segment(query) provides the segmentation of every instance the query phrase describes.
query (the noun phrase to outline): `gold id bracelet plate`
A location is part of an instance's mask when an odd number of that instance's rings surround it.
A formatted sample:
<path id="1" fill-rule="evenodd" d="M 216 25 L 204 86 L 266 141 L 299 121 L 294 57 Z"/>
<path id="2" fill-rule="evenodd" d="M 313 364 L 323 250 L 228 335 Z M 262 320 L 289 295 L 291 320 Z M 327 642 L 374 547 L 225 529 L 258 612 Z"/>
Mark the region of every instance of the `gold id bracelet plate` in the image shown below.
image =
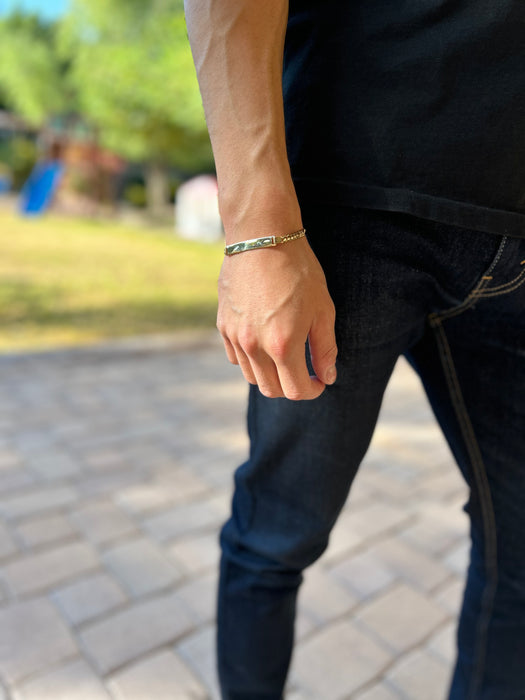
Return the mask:
<path id="1" fill-rule="evenodd" d="M 261 248 L 272 247 L 294 240 L 301 238 L 305 236 L 305 228 L 283 236 L 268 236 L 251 239 L 225 246 L 224 253 L 229 256 L 250 250 L 253 250 Z"/>

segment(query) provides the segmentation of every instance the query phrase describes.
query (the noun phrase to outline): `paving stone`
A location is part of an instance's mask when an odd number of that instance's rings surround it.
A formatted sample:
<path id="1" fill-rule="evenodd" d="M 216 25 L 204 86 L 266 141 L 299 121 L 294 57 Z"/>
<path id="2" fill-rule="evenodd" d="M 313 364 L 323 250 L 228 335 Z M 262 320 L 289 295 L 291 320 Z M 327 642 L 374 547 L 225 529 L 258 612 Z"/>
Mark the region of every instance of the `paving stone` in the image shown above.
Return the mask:
<path id="1" fill-rule="evenodd" d="M 161 542 L 165 542 L 178 536 L 184 535 L 206 527 L 217 527 L 223 520 L 223 511 L 211 498 L 207 500 L 183 504 L 167 511 L 144 520 L 144 527 L 147 532 Z"/>
<path id="2" fill-rule="evenodd" d="M 468 567 L 470 555 L 470 541 L 465 540 L 459 544 L 450 552 L 447 555 L 444 559 L 444 563 L 455 573 L 463 577 L 464 577 Z"/>
<path id="3" fill-rule="evenodd" d="M 421 471 L 428 474 L 428 464 L 421 464 L 419 458 L 420 452 L 429 449 L 433 452 L 437 449 L 440 453 L 446 445 L 444 437 L 435 420 L 430 407 L 427 402 L 420 402 L 406 401 L 407 385 L 406 380 L 399 388 L 398 396 L 394 399 L 389 409 L 388 404 L 389 396 L 383 406 L 386 410 L 382 412 L 379 428 L 374 437 L 375 443 L 390 449 L 394 446 L 404 457 L 408 450 L 412 452 Z M 418 421 L 412 421 L 413 413 L 417 414 Z M 402 412 L 396 415 L 395 411 L 399 406 Z M 402 420 L 398 421 L 401 414 Z"/>
<path id="4" fill-rule="evenodd" d="M 352 510 L 357 507 L 360 507 L 366 504 L 370 504 L 375 499 L 375 492 L 369 480 L 367 479 L 365 474 L 360 470 L 354 479 L 351 488 L 349 496 L 344 506 L 343 512 L 348 509 Z"/>
<path id="5" fill-rule="evenodd" d="M 49 601 L 42 599 L 34 599 L 21 603 L 16 603 L 6 608 L 0 609 L 0 674 L 9 684 L 14 684 L 35 673 L 43 671 L 53 664 L 78 654 L 78 650 L 67 627 Z"/>
<path id="6" fill-rule="evenodd" d="M 343 510 L 330 534 L 328 546 L 322 556 L 323 563 L 334 563 L 340 560 L 352 550 L 361 544 L 365 538 L 361 535 L 358 535 L 353 529 L 354 516 L 350 510 Z"/>
<path id="7" fill-rule="evenodd" d="M 108 616 L 104 620 L 86 625 L 79 634 L 82 643 L 87 652 L 94 661 L 99 671 L 104 674 L 162 645 L 175 641 L 177 637 L 189 631 L 195 622 L 184 603 L 177 594 L 173 593 L 144 601 L 138 602 L 126 609 Z"/>
<path id="8" fill-rule="evenodd" d="M 202 623 L 210 622 L 215 618 L 218 580 L 218 572 L 214 571 L 196 578 L 192 578 L 186 585 L 177 588 L 177 594 L 184 603 L 186 607 L 192 614 L 195 619 Z"/>
<path id="9" fill-rule="evenodd" d="M 435 596 L 435 600 L 445 610 L 456 616 L 459 612 L 462 602 L 464 593 L 465 583 L 464 579 L 454 578 L 451 582 L 441 589 Z"/>
<path id="10" fill-rule="evenodd" d="M 443 472 L 432 476 L 427 479 L 418 491 L 419 497 L 431 501 L 437 501 L 450 499 L 460 496 L 466 497 L 467 492 L 467 488 L 457 468 L 451 463 L 446 465 L 447 467 Z"/>
<path id="11" fill-rule="evenodd" d="M 78 625 L 109 611 L 116 607 L 125 603 L 127 599 L 124 593 L 112 578 L 103 572 L 84 578 L 66 586 L 60 588 L 52 592 L 51 599 L 58 607 L 71 625 Z"/>
<path id="12" fill-rule="evenodd" d="M 291 680 L 300 690 L 305 689 L 315 698 L 323 698 L 323 700 L 340 700 L 374 678 L 391 661 L 391 656 L 371 638 L 357 628 L 348 619 L 331 624 L 298 645 L 292 663 Z"/>
<path id="13" fill-rule="evenodd" d="M 0 570 L 0 606 L 7 602 L 9 600 L 10 596 L 9 596 L 7 591 L 7 587 L 2 578 L 2 575 Z M 1 681 L 1 676 L 0 678 L 0 683 Z"/>
<path id="14" fill-rule="evenodd" d="M 215 569 L 218 565 L 220 557 L 220 549 L 217 531 L 178 540 L 172 545 L 168 549 L 169 554 L 174 557 L 175 562 L 182 564 L 185 569 L 192 574 L 198 574 L 209 569 Z"/>
<path id="15" fill-rule="evenodd" d="M 374 464 L 369 466 L 371 483 L 375 493 L 381 503 L 387 502 L 391 504 L 406 508 L 408 504 L 412 504 L 419 493 L 420 485 L 414 480 L 408 483 L 404 480 L 400 479 L 396 476 L 386 472 L 381 468 Z M 391 455 L 389 461 L 393 460 Z M 365 465 L 361 465 L 362 470 Z"/>
<path id="16" fill-rule="evenodd" d="M 462 508 L 448 502 L 444 504 L 438 503 L 434 504 L 424 503 L 421 509 L 417 514 L 417 520 L 404 530 L 399 536 L 407 543 L 418 548 L 428 554 L 441 554 L 457 543 L 459 539 L 464 539 L 468 533 L 468 519 Z"/>
<path id="17" fill-rule="evenodd" d="M 447 526 L 446 521 L 441 522 L 437 522 L 431 519 L 420 520 L 417 523 L 407 528 L 405 532 L 401 533 L 400 537 L 403 541 L 411 546 L 416 548 L 425 553 L 437 556 L 458 542 L 458 540 L 464 537 L 464 533 L 458 533 L 455 528 Z"/>
<path id="18" fill-rule="evenodd" d="M 363 539 L 368 539 L 393 528 L 407 522 L 411 518 L 405 509 L 393 504 L 376 502 L 368 506 L 353 510 L 349 509 L 348 527 Z"/>
<path id="19" fill-rule="evenodd" d="M 150 482 L 141 484 L 133 484 L 123 489 L 116 495 L 115 500 L 118 505 L 128 512 L 134 515 L 143 515 L 159 509 L 168 507 L 171 503 L 170 495 L 163 486 L 163 483 L 155 483 Z"/>
<path id="20" fill-rule="evenodd" d="M 171 700 L 175 698 L 204 699 L 208 697 L 205 689 L 186 664 L 172 651 L 162 651 L 157 654 L 135 664 L 130 668 L 115 674 L 112 679 L 108 682 L 108 686 L 115 700 L 144 700 L 148 698 L 155 698 L 155 700 Z"/>
<path id="21" fill-rule="evenodd" d="M 113 573 L 127 592 L 131 595 L 136 597 L 159 590 L 171 585 L 182 578 L 182 572 L 167 556 L 159 546 L 145 538 L 129 541 L 105 551 L 102 556 L 103 562 Z"/>
<path id="22" fill-rule="evenodd" d="M 93 470 L 101 471 L 103 472 L 116 470 L 128 467 L 128 460 L 123 455 L 121 451 L 110 448 L 103 448 L 101 449 L 83 451 L 83 461 L 85 465 Z"/>
<path id="23" fill-rule="evenodd" d="M 387 686 L 384 682 L 376 684 L 362 693 L 352 696 L 353 700 L 400 700 L 400 695 Z"/>
<path id="24" fill-rule="evenodd" d="M 7 543 L 58 550 L 57 543 L 79 535 L 70 522 L 104 549 L 107 572 L 71 574 L 80 579 L 56 581 L 60 587 L 49 593 L 56 622 L 63 616 L 82 638 L 86 654 L 97 661 L 100 674 L 112 670 L 132 692 L 148 674 L 149 660 L 176 652 L 201 684 L 197 697 L 219 698 L 215 670 L 215 627 L 205 623 L 214 617 L 219 528 L 229 511 L 234 469 L 246 456 L 245 407 L 246 385 L 239 373 L 225 361 L 220 343 L 208 351 L 162 352 L 144 351 L 53 355 L 10 361 L 7 386 L 0 380 L 0 472 L 0 516 L 7 518 Z M 322 558 L 308 573 L 300 594 L 296 631 L 297 650 L 330 647 L 334 627 L 346 625 L 385 651 L 384 624 L 401 642 L 396 664 L 413 654 L 413 644 L 423 644 L 419 651 L 435 662 L 450 661 L 453 623 L 462 592 L 465 561 L 466 517 L 460 509 L 467 492 L 423 396 L 419 380 L 405 362 L 400 361 L 385 395 L 378 430 Z M 356 686 L 341 639 L 335 634 L 334 647 L 342 660 L 332 674 L 329 660 L 318 654 L 324 669 L 315 676 L 316 664 L 304 662 L 315 678 L 313 685 L 289 684 L 289 700 L 316 700 L 350 696 L 356 700 L 388 700 L 411 697 L 379 677 L 386 665 L 369 663 L 368 679 Z M 82 688 L 82 664 L 88 678 L 91 672 L 74 647 L 72 654 L 30 670 L 18 686 L 20 700 L 44 700 L 47 687 L 54 700 L 66 686 L 48 679 L 68 678 L 70 666 L 75 688 Z M 386 608 L 395 618 L 374 617 L 381 600 L 400 588 L 417 597 L 404 605 L 395 602 Z M 416 584 L 429 592 L 425 601 L 441 618 L 434 627 L 428 625 L 428 616 L 420 606 Z M 118 560 L 130 592 L 156 597 L 131 603 L 116 579 Z M 172 591 L 161 596 L 164 562 L 179 572 Z M 431 585 L 432 576 L 422 563 L 436 560 L 450 578 Z M 69 520 L 70 511 L 79 505 L 84 522 Z M 39 578 L 38 566 L 28 566 L 26 578 Z M 416 630 L 414 643 L 404 637 L 404 627 Z M 156 552 L 150 565 L 140 546 Z M 90 700 L 97 697 L 103 682 L 91 687 Z M 11 551 L 9 563 L 27 562 L 27 553 L 15 560 Z M 164 663 L 168 680 L 174 676 L 172 664 Z M 0 603 L 8 590 L 0 579 Z M 418 563 L 404 558 L 414 549 Z M 63 477 L 74 480 L 70 485 L 54 482 Z M 362 601 L 355 613 L 348 601 Z M 415 583 L 394 588 L 399 579 Z M 0 612 L 12 609 L 5 599 Z M 189 698 L 183 691 L 168 697 Z M 106 508 L 106 523 L 97 508 Z M 51 647 L 56 636 L 49 625 Z M 133 671 L 138 667 L 147 669 L 136 676 Z M 350 671 L 350 694 L 345 671 Z M 389 544 L 394 536 L 401 546 Z M 107 687 L 103 693 L 118 697 Z M 179 570 L 189 577 L 182 582 Z M 35 485 L 36 480 L 53 482 Z"/>
<path id="25" fill-rule="evenodd" d="M 220 696 L 216 665 L 216 630 L 214 626 L 208 626 L 198 630 L 185 638 L 175 647 L 177 653 L 192 670 L 199 679 L 205 686 L 209 694 L 210 700 L 220 700 Z"/>
<path id="26" fill-rule="evenodd" d="M 36 453 L 54 445 L 54 439 L 47 428 L 33 430 L 29 429 L 17 431 L 12 437 L 13 443 L 17 450 L 27 455 L 32 453 Z M 50 397 L 42 397 L 45 399 Z M 27 416 L 25 418 L 27 421 Z"/>
<path id="27" fill-rule="evenodd" d="M 74 524 L 84 535 L 89 540 L 94 543 L 100 544 L 108 542 L 124 536 L 136 533 L 136 528 L 133 522 L 119 509 L 111 503 L 106 503 L 96 502 L 75 510 L 71 515 L 71 519 Z"/>
<path id="28" fill-rule="evenodd" d="M 397 539 L 392 537 L 374 546 L 370 551 L 391 571 L 394 577 L 405 580 L 421 590 L 428 591 L 444 581 L 450 576 L 449 570 L 438 561 L 434 560 Z"/>
<path id="29" fill-rule="evenodd" d="M 81 477 L 76 481 L 76 485 L 83 500 L 95 497 L 100 497 L 113 498 L 115 493 L 133 483 L 137 480 L 137 473 L 130 469 L 124 469 L 114 472 L 90 475 Z"/>
<path id="30" fill-rule="evenodd" d="M 0 560 L 8 557 L 17 551 L 16 545 L 10 533 L 6 527 L 0 522 Z"/>
<path id="31" fill-rule="evenodd" d="M 26 460 L 28 467 L 41 479 L 50 481 L 75 476 L 81 471 L 81 466 L 79 462 L 73 459 L 71 455 L 58 449 L 40 451 L 36 454 L 29 456 Z"/>
<path id="32" fill-rule="evenodd" d="M 68 579 L 99 567 L 98 557 L 95 551 L 88 543 L 67 543 L 55 548 L 34 554 L 27 554 L 8 564 L 4 568 L 4 576 L 11 590 L 18 595 L 23 595 L 46 590 Z"/>
<path id="33" fill-rule="evenodd" d="M 235 426 L 230 424 L 225 434 L 223 434 L 223 440 L 226 438 L 230 447 L 238 446 L 234 451 L 230 451 L 221 454 L 217 454 L 210 459 L 206 460 L 204 464 L 199 464 L 194 466 L 186 464 L 186 458 L 184 461 L 186 467 L 194 471 L 213 489 L 231 489 L 233 482 L 234 470 L 248 459 L 248 450 L 245 445 L 246 437 L 243 430 L 242 438 L 235 436 Z"/>
<path id="34" fill-rule="evenodd" d="M 288 691 L 285 687 L 285 696 L 287 700 L 311 700 L 312 696 L 308 695 L 301 691 L 292 689 Z"/>
<path id="35" fill-rule="evenodd" d="M 402 653 L 431 634 L 446 617 L 445 613 L 432 601 L 428 600 L 424 595 L 403 583 L 363 606 L 357 615 L 357 619 L 382 639 L 395 653 Z"/>
<path id="36" fill-rule="evenodd" d="M 316 624 L 324 624 L 350 611 L 357 604 L 358 599 L 346 588 L 319 566 L 315 566 L 308 569 L 305 573 L 305 577 L 299 592 L 299 608 L 305 608 Z"/>
<path id="37" fill-rule="evenodd" d="M 131 462 L 142 467 L 146 466 L 150 473 L 166 464 L 169 470 L 178 471 L 177 465 L 174 461 L 170 446 L 167 444 L 155 434 L 153 438 L 146 436 L 132 442 L 124 447 L 124 452 Z M 162 425 L 158 412 L 152 409 L 150 410 L 145 409 L 143 399 L 141 408 L 137 406 L 127 417 L 126 420 L 128 427 L 138 428 L 142 424 L 151 424 Z M 182 491 L 184 491 L 184 475 L 181 474 Z M 150 391 L 146 387 L 144 391 Z"/>
<path id="38" fill-rule="evenodd" d="M 16 469 L 0 470 L 0 493 L 2 497 L 7 496 L 10 491 L 15 491 L 24 488 L 30 488 L 35 482 L 35 477 L 27 472 L 18 468 Z"/>
<path id="39" fill-rule="evenodd" d="M 75 660 L 49 672 L 28 681 L 19 686 L 13 694 L 13 700 L 73 700 L 110 700 L 110 696 L 97 676 L 84 660 Z"/>
<path id="40" fill-rule="evenodd" d="M 156 471 L 154 479 L 147 483 L 133 486 L 123 490 L 117 496 L 117 503 L 133 514 L 143 514 L 155 509 L 177 504 L 187 500 L 191 500 L 203 495 L 209 491 L 209 485 L 203 479 L 183 468 L 169 464 L 169 468 Z"/>
<path id="41" fill-rule="evenodd" d="M 357 554 L 346 559 L 332 568 L 330 570 L 334 577 L 349 587 L 358 598 L 363 600 L 372 596 L 382 589 L 390 585 L 395 579 L 393 572 L 386 565 L 377 555 L 369 551 L 366 551 L 360 554 Z"/>
<path id="42" fill-rule="evenodd" d="M 41 488 L 31 488 L 25 493 L 6 496 L 0 499 L 0 514 L 8 519 L 16 518 L 20 518 L 25 516 L 34 515 L 72 504 L 77 500 L 77 492 L 73 487 L 67 486 L 62 486 L 50 487 L 46 486 Z"/>
<path id="43" fill-rule="evenodd" d="M 76 533 L 66 517 L 60 514 L 54 514 L 23 521 L 16 526 L 17 533 L 26 547 L 32 547 L 53 542 L 74 536 Z"/>
<path id="44" fill-rule="evenodd" d="M 296 643 L 310 635 L 313 631 L 319 627 L 317 620 L 309 610 L 304 608 L 298 607 L 295 622 L 295 630 L 294 634 Z"/>
<path id="45" fill-rule="evenodd" d="M 11 448 L 4 447 L 0 447 L 0 469 L 3 470 L 19 466 L 20 462 L 20 456 L 17 451 Z"/>
<path id="46" fill-rule="evenodd" d="M 450 672 L 448 665 L 425 652 L 419 650 L 402 659 L 386 675 L 386 680 L 408 700 L 442 700 L 445 696 L 449 686 Z"/>
<path id="47" fill-rule="evenodd" d="M 451 665 L 455 662 L 457 646 L 456 645 L 456 621 L 448 623 L 431 637 L 427 644 L 428 650 L 438 657 L 444 662 Z"/>

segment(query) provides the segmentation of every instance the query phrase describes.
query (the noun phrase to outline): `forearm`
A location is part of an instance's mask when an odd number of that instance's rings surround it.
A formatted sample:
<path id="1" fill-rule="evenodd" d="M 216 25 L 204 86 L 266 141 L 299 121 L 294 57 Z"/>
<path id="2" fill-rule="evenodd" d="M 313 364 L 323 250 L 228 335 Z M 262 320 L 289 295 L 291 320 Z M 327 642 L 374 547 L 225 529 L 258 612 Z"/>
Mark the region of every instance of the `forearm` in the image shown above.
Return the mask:
<path id="1" fill-rule="evenodd" d="M 282 93 L 282 58 L 288 8 L 288 0 L 186 0 L 185 4 L 188 29 L 216 163 L 219 187 L 219 202 L 228 242 L 273 233 L 282 234 L 301 227 L 301 219 L 289 168 L 286 151 Z"/>

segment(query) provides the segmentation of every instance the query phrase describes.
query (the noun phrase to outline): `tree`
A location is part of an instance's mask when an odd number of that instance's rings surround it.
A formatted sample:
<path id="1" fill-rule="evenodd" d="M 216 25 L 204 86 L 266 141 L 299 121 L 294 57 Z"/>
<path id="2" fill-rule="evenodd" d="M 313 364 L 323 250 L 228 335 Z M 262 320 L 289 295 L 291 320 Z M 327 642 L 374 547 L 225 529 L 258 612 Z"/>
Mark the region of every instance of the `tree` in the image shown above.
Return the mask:
<path id="1" fill-rule="evenodd" d="M 77 90 L 82 113 L 94 124 L 104 145 L 131 160 L 147 163 L 146 177 L 149 204 L 154 214 L 163 209 L 168 197 L 167 169 L 170 165 L 189 172 L 211 168 L 212 159 L 199 92 L 186 33 L 182 0 L 97 0 L 77 0 L 62 27 L 62 49 L 71 59 L 71 76 Z"/>
<path id="2" fill-rule="evenodd" d="M 8 108 L 15 112 L 33 126 L 38 127 L 43 125 L 50 116 L 67 110 L 70 97 L 65 78 L 66 65 L 59 57 L 56 46 L 56 25 L 43 23 L 36 16 L 15 13 L 0 21 L 0 101 Z"/>

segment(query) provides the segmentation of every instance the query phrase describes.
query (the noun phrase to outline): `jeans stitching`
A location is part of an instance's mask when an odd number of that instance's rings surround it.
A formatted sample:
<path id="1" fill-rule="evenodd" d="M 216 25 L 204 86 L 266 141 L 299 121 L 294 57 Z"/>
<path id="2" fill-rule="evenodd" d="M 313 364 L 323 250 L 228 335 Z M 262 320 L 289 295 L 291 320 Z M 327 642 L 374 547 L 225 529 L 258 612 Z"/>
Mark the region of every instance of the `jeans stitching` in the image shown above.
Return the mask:
<path id="1" fill-rule="evenodd" d="M 476 287 L 460 305 L 439 313 L 435 312 L 428 315 L 432 326 L 436 325 L 442 321 L 458 315 L 467 310 L 474 305 L 478 298 L 477 293 L 485 287 L 489 280 L 485 278 L 483 278 Z"/>
<path id="2" fill-rule="evenodd" d="M 440 312 L 434 312 L 428 315 L 431 325 L 435 325 L 440 321 L 456 316 L 474 305 L 478 298 L 480 298 L 482 290 L 485 288 L 492 277 L 490 275 L 500 260 L 507 243 L 508 237 L 504 236 L 499 246 L 496 254 L 492 262 L 472 291 L 468 295 L 463 302 L 458 305 Z"/>
<path id="3" fill-rule="evenodd" d="M 454 364 L 449 344 L 441 321 L 439 319 L 431 323 L 435 336 L 439 354 L 451 400 L 457 417 L 472 467 L 473 484 L 479 496 L 483 531 L 485 570 L 487 579 L 483 593 L 481 604 L 481 610 L 477 625 L 476 643 L 474 653 L 474 669 L 467 696 L 467 700 L 476 700 L 479 696 L 479 691 L 485 669 L 488 629 L 492 613 L 498 580 L 497 557 L 497 545 L 495 517 L 487 474 L 478 443 L 466 407 Z"/>
<path id="4" fill-rule="evenodd" d="M 521 286 L 525 281 L 525 269 L 515 279 L 505 285 L 501 285 L 498 287 L 484 289 L 473 294 L 477 298 L 482 298 L 493 297 L 505 294 L 515 290 Z"/>
<path id="5" fill-rule="evenodd" d="M 505 283 L 496 286 L 488 287 L 489 291 L 497 291 L 501 289 L 503 289 L 512 285 L 521 279 L 525 273 L 525 269 L 524 269 L 520 271 L 520 273 L 516 275 L 516 277 L 509 281 Z"/>

